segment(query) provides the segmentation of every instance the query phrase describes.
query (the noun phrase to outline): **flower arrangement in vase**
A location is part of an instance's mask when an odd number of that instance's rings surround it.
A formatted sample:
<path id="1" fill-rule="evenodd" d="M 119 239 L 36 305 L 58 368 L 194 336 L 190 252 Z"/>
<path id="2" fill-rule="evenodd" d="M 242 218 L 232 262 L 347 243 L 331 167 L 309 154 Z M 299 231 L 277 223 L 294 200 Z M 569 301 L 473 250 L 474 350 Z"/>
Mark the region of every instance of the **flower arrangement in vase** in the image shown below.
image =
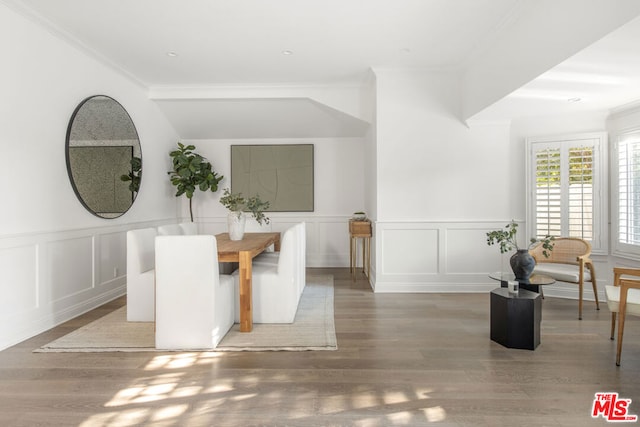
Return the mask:
<path id="1" fill-rule="evenodd" d="M 260 225 L 265 224 L 269 224 L 270 220 L 263 212 L 269 208 L 270 203 L 267 201 L 262 201 L 257 193 L 254 197 L 245 198 L 241 193 L 232 193 L 227 187 L 223 191 L 223 195 L 220 199 L 220 203 L 229 210 L 228 219 L 229 234 L 231 240 L 242 240 L 244 233 L 244 229 L 246 221 L 245 213 L 250 213 Z"/>

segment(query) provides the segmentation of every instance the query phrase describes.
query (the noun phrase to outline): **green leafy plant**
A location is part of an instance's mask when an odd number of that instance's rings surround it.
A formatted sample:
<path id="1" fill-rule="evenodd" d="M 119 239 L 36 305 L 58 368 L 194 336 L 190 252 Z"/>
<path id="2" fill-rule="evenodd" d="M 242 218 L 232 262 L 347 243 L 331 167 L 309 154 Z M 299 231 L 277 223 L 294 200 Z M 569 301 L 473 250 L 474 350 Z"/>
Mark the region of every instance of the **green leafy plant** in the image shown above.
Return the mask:
<path id="1" fill-rule="evenodd" d="M 488 246 L 489 245 L 499 244 L 501 254 L 502 253 L 506 253 L 514 249 L 519 250 L 517 242 L 517 230 L 518 224 L 513 220 L 503 228 L 505 229 L 491 231 L 486 233 Z M 531 238 L 528 245 L 527 250 L 540 242 L 543 246 L 543 256 L 548 257 L 553 249 L 554 245 L 554 237 L 550 235 L 547 235 L 543 238 Z"/>
<path id="2" fill-rule="evenodd" d="M 262 201 L 258 194 L 252 197 L 246 198 L 240 193 L 231 193 L 229 189 L 225 188 L 223 191 L 223 197 L 220 198 L 220 203 L 230 211 L 235 213 L 239 216 L 244 212 L 250 212 L 252 215 L 259 224 L 269 224 L 270 220 L 264 213 L 265 210 L 269 208 L 270 203 L 267 201 Z"/>
<path id="3" fill-rule="evenodd" d="M 142 161 L 140 157 L 133 156 L 130 161 L 131 167 L 131 172 L 126 175 L 121 175 L 120 180 L 126 182 L 131 181 L 129 185 L 129 190 L 133 193 L 137 193 L 139 190 L 141 179 Z"/>
<path id="4" fill-rule="evenodd" d="M 172 184 L 177 188 L 176 198 L 184 194 L 189 200 L 189 208 L 191 220 L 193 223 L 192 199 L 196 189 L 214 192 L 218 191 L 218 183 L 224 178 L 213 171 L 211 163 L 204 157 L 194 152 L 196 146 L 178 143 L 178 149 L 170 152 L 170 157 L 172 158 L 173 170 L 168 172 Z"/>

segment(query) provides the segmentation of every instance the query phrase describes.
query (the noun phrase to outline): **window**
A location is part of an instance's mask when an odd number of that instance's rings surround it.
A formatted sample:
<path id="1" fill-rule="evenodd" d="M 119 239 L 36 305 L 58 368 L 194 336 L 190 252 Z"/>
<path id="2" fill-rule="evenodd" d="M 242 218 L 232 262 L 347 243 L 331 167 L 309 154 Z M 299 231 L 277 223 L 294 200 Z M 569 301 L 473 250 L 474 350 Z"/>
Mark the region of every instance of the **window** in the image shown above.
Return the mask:
<path id="1" fill-rule="evenodd" d="M 616 163 L 617 171 L 617 186 L 615 207 L 617 205 L 617 221 L 614 225 L 617 230 L 616 238 L 614 242 L 614 251 L 617 255 L 640 256 L 640 130 L 620 135 L 616 146 L 617 159 Z"/>
<path id="2" fill-rule="evenodd" d="M 542 237 L 548 234 L 558 237 L 578 237 L 591 242 L 594 253 L 606 253 L 607 239 L 603 235 L 606 231 L 606 205 L 602 193 L 605 164 L 601 154 L 606 143 L 606 134 L 598 133 L 550 138 L 533 138 L 527 140 L 529 173 L 527 181 L 528 189 L 528 215 L 527 222 L 531 235 Z"/>

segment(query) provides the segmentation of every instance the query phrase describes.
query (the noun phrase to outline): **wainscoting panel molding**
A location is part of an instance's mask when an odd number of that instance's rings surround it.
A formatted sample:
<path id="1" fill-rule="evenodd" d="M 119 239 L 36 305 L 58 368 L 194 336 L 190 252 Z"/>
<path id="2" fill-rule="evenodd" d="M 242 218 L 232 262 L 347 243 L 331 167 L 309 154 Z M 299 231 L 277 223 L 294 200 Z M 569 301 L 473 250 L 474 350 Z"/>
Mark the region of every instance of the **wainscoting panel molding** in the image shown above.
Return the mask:
<path id="1" fill-rule="evenodd" d="M 2 271 L 2 280 L 0 280 L 0 290 L 2 297 L 0 302 L 2 317 L 8 318 L 19 315 L 24 312 L 37 309 L 38 304 L 37 267 L 37 247 L 31 245 L 26 246 L 17 246 L 13 248 L 0 249 L 0 271 Z"/>
<path id="2" fill-rule="evenodd" d="M 0 238 L 0 269 L 2 276 L 0 287 L 2 294 L 0 301 L 0 350 L 11 346 L 101 305 L 126 293 L 126 230 L 154 226 L 173 221 L 168 220 L 73 230 L 15 235 Z"/>
<path id="3" fill-rule="evenodd" d="M 155 221 L 82 229 L 0 237 L 0 290 L 3 296 L 0 300 L 0 350 L 20 342 L 126 293 L 126 230 L 150 227 L 186 220 L 165 219 Z M 509 269 L 509 254 L 501 255 L 497 247 L 486 245 L 485 232 L 505 226 L 508 220 L 496 222 L 379 222 L 373 223 L 371 285 L 375 292 L 488 292 L 500 284 L 488 277 L 489 272 Z M 349 249 L 348 216 L 308 216 L 274 212 L 271 216 L 273 231 L 282 231 L 300 221 L 307 222 L 307 267 L 349 267 Z M 605 306 L 604 287 L 610 281 L 612 264 L 605 256 L 595 260 L 598 274 L 600 300 Z M 227 230 L 226 217 L 197 218 L 201 233 L 217 234 Z M 559 283 L 545 288 L 545 295 L 577 299 L 577 286 Z M 585 287 L 585 300 L 594 299 L 589 283 Z"/>
<path id="4" fill-rule="evenodd" d="M 376 269 L 374 288 L 376 292 L 486 292 L 496 287 L 496 282 L 487 277 L 489 272 L 501 269 L 502 257 L 496 248 L 487 247 L 485 232 L 503 226 L 502 222 L 480 223 L 458 222 L 380 222 L 376 223 Z"/>
<path id="5" fill-rule="evenodd" d="M 384 242 L 381 253 L 382 271 L 384 275 L 405 276 L 424 276 L 437 275 L 439 270 L 439 242 L 440 230 L 436 228 L 420 228 L 416 227 L 398 228 L 378 228 L 380 239 Z"/>
<path id="6" fill-rule="evenodd" d="M 487 246 L 486 235 L 488 231 L 502 228 L 509 220 L 492 222 L 376 222 L 374 229 L 375 253 L 375 262 L 372 269 L 372 286 L 375 292 L 386 293 L 488 292 L 499 286 L 498 282 L 488 277 L 489 273 L 496 271 L 510 271 L 509 259 L 513 252 L 501 254 L 498 246 Z M 612 281 L 609 279 L 611 266 L 604 260 L 594 259 L 597 274 L 599 300 L 606 306 L 604 295 L 604 286 Z M 545 295 L 567 298 L 577 298 L 578 286 L 566 283 L 557 283 L 545 288 Z M 584 290 L 584 300 L 594 300 L 591 284 L 586 283 Z M 524 248 L 526 243 L 524 236 L 520 236 L 523 240 L 519 242 Z"/>

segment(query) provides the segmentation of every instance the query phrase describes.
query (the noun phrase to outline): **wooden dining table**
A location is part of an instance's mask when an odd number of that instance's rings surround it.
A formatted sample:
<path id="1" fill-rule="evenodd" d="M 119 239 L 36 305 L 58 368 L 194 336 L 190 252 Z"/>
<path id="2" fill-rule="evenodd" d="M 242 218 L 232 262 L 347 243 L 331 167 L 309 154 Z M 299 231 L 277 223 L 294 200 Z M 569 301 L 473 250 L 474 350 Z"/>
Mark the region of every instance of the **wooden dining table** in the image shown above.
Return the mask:
<path id="1" fill-rule="evenodd" d="M 216 235 L 219 262 L 237 262 L 239 266 L 240 332 L 251 332 L 253 328 L 252 293 L 252 261 L 254 257 L 261 253 L 273 244 L 276 251 L 280 250 L 280 232 L 263 232 L 257 233 L 252 232 L 245 233 L 242 240 L 230 240 L 228 233 L 221 233 Z"/>

